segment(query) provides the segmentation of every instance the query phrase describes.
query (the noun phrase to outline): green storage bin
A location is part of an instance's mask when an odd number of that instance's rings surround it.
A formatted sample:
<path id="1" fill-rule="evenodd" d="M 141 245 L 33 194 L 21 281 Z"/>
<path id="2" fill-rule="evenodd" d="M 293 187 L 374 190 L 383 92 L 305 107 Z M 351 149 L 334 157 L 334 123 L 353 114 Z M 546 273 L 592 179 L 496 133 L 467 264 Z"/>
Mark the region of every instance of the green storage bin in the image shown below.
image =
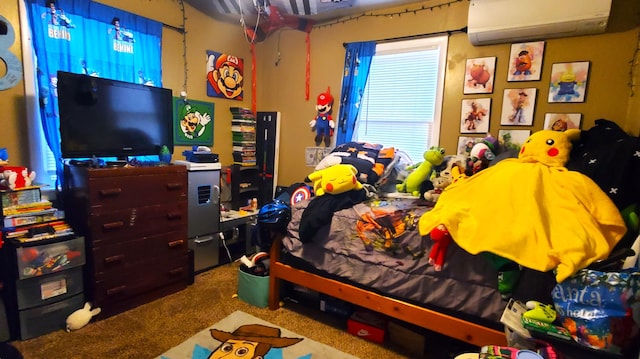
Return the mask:
<path id="1" fill-rule="evenodd" d="M 264 308 L 268 306 L 269 286 L 269 276 L 258 276 L 238 270 L 238 297 L 242 300 L 257 307 Z"/>

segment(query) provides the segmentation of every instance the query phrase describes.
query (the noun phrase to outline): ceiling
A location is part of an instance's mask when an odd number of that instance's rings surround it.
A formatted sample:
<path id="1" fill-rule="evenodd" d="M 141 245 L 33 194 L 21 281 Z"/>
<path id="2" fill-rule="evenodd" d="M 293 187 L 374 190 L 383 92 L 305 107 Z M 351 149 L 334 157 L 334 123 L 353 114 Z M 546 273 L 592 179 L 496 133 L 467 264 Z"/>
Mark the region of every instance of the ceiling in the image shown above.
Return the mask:
<path id="1" fill-rule="evenodd" d="M 423 2 L 414 0 L 183 0 L 187 3 L 202 12 L 216 19 L 237 24 L 243 14 L 246 21 L 254 21 L 260 9 L 270 10 L 269 6 L 275 7 L 285 16 L 293 16 L 310 20 L 315 23 L 320 23 L 333 21 L 343 17 L 354 16 L 374 10 Z"/>

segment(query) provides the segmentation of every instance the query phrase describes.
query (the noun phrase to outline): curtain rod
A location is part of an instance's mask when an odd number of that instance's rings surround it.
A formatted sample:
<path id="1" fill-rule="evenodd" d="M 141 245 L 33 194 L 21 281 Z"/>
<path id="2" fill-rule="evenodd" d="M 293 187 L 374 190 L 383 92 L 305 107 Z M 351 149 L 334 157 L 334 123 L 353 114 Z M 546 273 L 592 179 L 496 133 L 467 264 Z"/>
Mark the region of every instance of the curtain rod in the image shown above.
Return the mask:
<path id="1" fill-rule="evenodd" d="M 186 33 L 184 28 L 174 26 L 169 24 L 163 23 L 162 22 L 162 26 L 169 28 L 173 30 L 182 34 Z"/>
<path id="2" fill-rule="evenodd" d="M 375 40 L 373 40 L 377 43 L 381 43 L 413 39 L 426 37 L 446 34 L 450 37 L 453 33 L 457 33 L 459 32 L 463 33 L 467 33 L 467 28 L 466 26 L 459 29 L 436 32 L 404 36 Z M 347 43 L 343 43 L 343 47 L 346 47 Z"/>

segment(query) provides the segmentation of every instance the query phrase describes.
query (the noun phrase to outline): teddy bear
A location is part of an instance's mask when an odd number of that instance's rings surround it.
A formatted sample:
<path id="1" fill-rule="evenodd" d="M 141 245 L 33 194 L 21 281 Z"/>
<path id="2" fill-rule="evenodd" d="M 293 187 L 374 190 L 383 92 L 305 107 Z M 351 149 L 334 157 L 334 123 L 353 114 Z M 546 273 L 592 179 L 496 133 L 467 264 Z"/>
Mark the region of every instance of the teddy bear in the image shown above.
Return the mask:
<path id="1" fill-rule="evenodd" d="M 427 191 L 423 194 L 423 198 L 427 201 L 435 203 L 444 189 L 450 184 L 452 183 L 451 177 L 444 176 L 440 176 L 436 177 L 431 181 L 434 188 Z"/>

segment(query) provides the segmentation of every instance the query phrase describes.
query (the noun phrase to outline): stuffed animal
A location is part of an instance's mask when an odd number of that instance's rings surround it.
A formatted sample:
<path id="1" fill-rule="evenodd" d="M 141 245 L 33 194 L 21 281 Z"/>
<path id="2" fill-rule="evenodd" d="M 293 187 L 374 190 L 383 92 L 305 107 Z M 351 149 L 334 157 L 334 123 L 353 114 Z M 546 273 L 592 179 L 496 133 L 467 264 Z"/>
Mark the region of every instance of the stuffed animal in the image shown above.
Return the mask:
<path id="1" fill-rule="evenodd" d="M 430 180 L 434 166 L 438 166 L 443 163 L 445 150 L 441 147 L 433 146 L 423 153 L 423 157 L 425 161 L 421 162 L 406 178 L 403 183 L 396 185 L 396 190 L 399 192 L 409 193 L 416 197 L 420 196 L 420 186 L 423 181 Z"/>
<path id="2" fill-rule="evenodd" d="M 319 146 L 324 141 L 325 147 L 330 147 L 331 139 L 335 127 L 335 123 L 331 115 L 334 98 L 330 93 L 330 88 L 328 87 L 326 92 L 320 94 L 317 98 L 316 110 L 317 112 L 315 119 L 309 122 L 310 127 L 316 131 L 315 142 L 316 146 Z"/>
<path id="3" fill-rule="evenodd" d="M 487 136 L 473 146 L 469 154 L 469 159 L 466 168 L 466 174 L 470 176 L 490 166 L 490 162 L 494 160 L 498 151 L 498 147 L 499 145 L 496 139 L 490 135 Z"/>
<path id="4" fill-rule="evenodd" d="M 91 311 L 91 304 L 87 302 L 84 307 L 75 311 L 67 317 L 66 322 L 66 331 L 68 332 L 80 329 L 89 323 L 92 317 L 99 314 L 101 312 L 101 308 L 95 308 Z"/>
<path id="5" fill-rule="evenodd" d="M 451 236 L 444 225 L 439 225 L 433 229 L 430 233 L 430 238 L 434 243 L 431 250 L 429 254 L 428 263 L 434 266 L 434 271 L 441 271 L 444 261 L 447 249 L 452 240 Z"/>
<path id="6" fill-rule="evenodd" d="M 452 183 L 449 177 L 438 176 L 431 181 L 433 185 L 434 189 L 428 191 L 424 193 L 423 198 L 428 201 L 435 203 L 444 189 Z"/>
<path id="7" fill-rule="evenodd" d="M 0 166 L 0 189 L 9 189 L 13 190 L 31 186 L 36 175 L 34 171 L 28 172 L 27 168 L 22 166 Z"/>
<path id="8" fill-rule="evenodd" d="M 338 194 L 353 190 L 359 190 L 363 188 L 363 185 L 356 179 L 357 170 L 354 166 L 345 164 L 337 164 L 312 173 L 307 177 L 313 184 L 314 191 L 316 196 L 321 196 L 324 194 Z"/>

